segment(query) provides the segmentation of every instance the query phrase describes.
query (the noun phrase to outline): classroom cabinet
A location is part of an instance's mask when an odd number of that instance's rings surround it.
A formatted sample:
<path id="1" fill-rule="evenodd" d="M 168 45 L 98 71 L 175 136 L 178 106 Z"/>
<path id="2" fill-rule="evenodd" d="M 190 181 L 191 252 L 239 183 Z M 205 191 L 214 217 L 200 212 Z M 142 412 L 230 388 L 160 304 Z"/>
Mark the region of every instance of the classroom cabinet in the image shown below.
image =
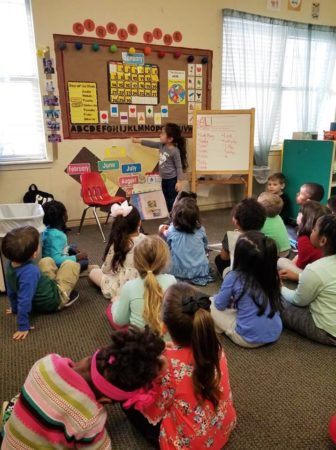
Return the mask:
<path id="1" fill-rule="evenodd" d="M 308 182 L 313 182 L 321 184 L 324 187 L 325 193 L 322 203 L 326 204 L 328 199 L 336 188 L 336 174 L 335 145 L 335 141 L 309 140 L 285 140 L 283 148 L 282 167 L 282 171 L 286 178 L 286 185 L 285 192 L 291 201 L 290 217 L 296 218 L 299 207 L 296 203 L 296 195 L 299 190 L 301 185 Z"/>

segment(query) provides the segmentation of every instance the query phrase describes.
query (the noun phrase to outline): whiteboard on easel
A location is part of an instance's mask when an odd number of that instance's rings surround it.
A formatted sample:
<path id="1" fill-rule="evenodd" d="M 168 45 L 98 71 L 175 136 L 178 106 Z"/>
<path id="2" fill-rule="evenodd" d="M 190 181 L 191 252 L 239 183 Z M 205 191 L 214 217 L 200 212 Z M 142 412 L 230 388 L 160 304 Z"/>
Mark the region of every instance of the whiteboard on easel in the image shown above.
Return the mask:
<path id="1" fill-rule="evenodd" d="M 225 111 L 201 112 L 196 112 L 194 137 L 195 141 L 195 168 L 196 172 L 238 172 L 249 171 L 251 166 L 251 112 L 247 110 L 235 113 L 234 111 L 226 112 Z"/>

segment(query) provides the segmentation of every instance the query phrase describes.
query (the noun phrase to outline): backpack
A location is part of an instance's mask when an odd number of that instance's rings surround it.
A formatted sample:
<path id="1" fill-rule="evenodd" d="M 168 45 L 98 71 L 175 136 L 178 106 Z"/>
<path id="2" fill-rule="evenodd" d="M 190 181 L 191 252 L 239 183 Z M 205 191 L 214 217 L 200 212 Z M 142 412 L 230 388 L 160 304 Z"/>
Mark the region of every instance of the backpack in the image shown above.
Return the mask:
<path id="1" fill-rule="evenodd" d="M 39 190 L 35 184 L 31 184 L 28 189 L 23 198 L 23 202 L 26 203 L 37 203 L 41 205 L 52 200 L 54 200 L 54 196 L 52 194 L 42 191 Z"/>

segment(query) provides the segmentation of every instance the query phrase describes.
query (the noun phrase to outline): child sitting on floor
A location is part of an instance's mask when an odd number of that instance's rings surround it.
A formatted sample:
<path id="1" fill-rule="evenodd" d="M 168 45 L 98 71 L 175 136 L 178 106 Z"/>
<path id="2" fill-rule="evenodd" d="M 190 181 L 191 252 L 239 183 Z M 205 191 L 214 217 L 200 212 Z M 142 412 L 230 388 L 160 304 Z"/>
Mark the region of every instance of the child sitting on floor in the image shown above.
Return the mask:
<path id="1" fill-rule="evenodd" d="M 283 206 L 281 211 L 279 215 L 283 220 L 286 225 L 289 220 L 289 215 L 290 201 L 287 195 L 283 192 L 285 187 L 286 180 L 284 174 L 280 172 L 278 172 L 269 176 L 267 182 L 267 191 L 273 194 L 279 195 L 283 202 Z"/>
<path id="2" fill-rule="evenodd" d="M 188 281 L 194 284 L 204 286 L 213 280 L 210 271 L 209 262 L 207 257 L 208 241 L 204 227 L 200 225 L 199 210 L 197 204 L 192 198 L 183 198 L 175 204 L 172 213 L 172 223 L 166 233 L 166 240 L 170 249 L 172 261 L 170 273 L 181 280 Z"/>
<path id="3" fill-rule="evenodd" d="M 144 234 L 140 233 L 141 221 L 140 214 L 136 208 L 125 201 L 122 205 L 114 204 L 111 208 L 111 214 L 114 219 L 112 223 L 111 233 L 104 254 L 104 262 L 101 268 L 95 268 L 89 272 L 89 276 L 90 280 L 100 287 L 105 298 L 112 299 L 119 294 L 121 287 L 128 281 L 138 277 L 138 271 L 134 268 L 133 255 L 135 246 L 145 238 Z"/>
<path id="4" fill-rule="evenodd" d="M 50 354 L 37 361 L 31 369 L 15 404 L 11 403 L 5 412 L 4 417 L 7 421 L 4 428 L 4 437 L 2 448 L 10 450 L 24 449 L 28 450 L 45 449 L 67 449 L 72 448 L 111 449 L 111 440 L 106 430 L 107 414 L 104 405 L 113 401 L 122 402 L 124 408 L 133 407 L 140 411 L 154 400 L 151 386 L 153 379 L 157 377 L 164 364 L 161 354 L 164 348 L 164 342 L 154 333 L 148 329 L 140 330 L 134 327 L 125 332 L 114 332 L 111 337 L 111 345 L 96 351 L 93 355 L 76 362 L 56 354 Z"/>
<path id="5" fill-rule="evenodd" d="M 278 256 L 283 257 L 288 256 L 290 248 L 290 243 L 287 231 L 283 221 L 279 214 L 282 210 L 283 204 L 281 197 L 276 194 L 273 194 L 269 192 L 262 192 L 258 198 L 258 202 L 265 208 L 266 214 L 266 220 L 261 230 L 262 233 L 271 238 L 275 241 L 278 249 Z"/>
<path id="6" fill-rule="evenodd" d="M 317 183 L 315 183 L 309 182 L 311 183 L 306 183 L 301 186 L 300 189 L 299 193 L 297 193 L 296 199 L 296 203 L 300 205 L 305 204 L 307 201 L 314 200 L 320 203 L 323 198 L 324 194 L 324 190 L 323 186 Z"/>
<path id="7" fill-rule="evenodd" d="M 232 222 L 236 228 L 234 231 L 227 231 L 224 236 L 222 243 L 222 249 L 220 255 L 217 255 L 215 259 L 215 263 L 220 274 L 222 276 L 225 269 L 233 265 L 233 258 L 235 245 L 240 235 L 244 232 L 251 230 L 260 230 L 264 224 L 266 219 L 266 213 L 264 207 L 253 198 L 245 198 L 235 206 L 232 211 Z"/>
<path id="8" fill-rule="evenodd" d="M 312 200 L 302 205 L 299 211 L 297 219 L 298 229 L 298 238 L 297 247 L 298 253 L 296 257 L 292 260 L 285 258 L 280 258 L 278 261 L 278 269 L 280 269 L 280 277 L 283 279 L 289 279 L 295 281 L 297 281 L 302 270 L 309 264 L 321 258 L 322 254 L 321 249 L 314 247 L 310 241 L 310 236 L 318 218 L 324 215 L 328 214 L 328 208 L 315 201 Z"/>
<path id="9" fill-rule="evenodd" d="M 64 232 L 68 218 L 67 211 L 63 203 L 54 200 L 43 204 L 44 216 L 43 221 L 47 228 L 46 229 L 43 234 L 42 241 L 42 257 L 51 257 L 59 268 L 63 262 L 68 261 L 79 262 L 82 272 L 88 268 L 88 256 L 86 252 L 81 252 L 73 245 L 69 246 L 66 234 Z"/>
<path id="10" fill-rule="evenodd" d="M 196 201 L 197 203 L 197 194 L 191 191 L 179 191 L 177 195 L 174 202 L 173 207 L 175 206 L 177 202 L 181 200 L 183 198 L 190 198 Z M 163 237 L 165 237 L 169 228 L 170 223 L 171 225 L 171 220 L 170 220 L 165 223 L 160 225 L 159 228 L 159 234 Z"/>
<path id="11" fill-rule="evenodd" d="M 221 288 L 218 294 L 214 296 L 211 312 L 218 332 L 223 332 L 237 345 L 248 348 L 256 348 L 268 343 L 275 342 L 280 336 L 282 329 L 282 325 L 279 312 L 281 307 L 280 282 L 277 270 L 277 249 L 274 241 L 259 231 L 249 231 L 240 236 L 235 246 L 234 263 L 233 270 L 227 274 L 223 281 Z"/>
<path id="12" fill-rule="evenodd" d="M 79 278 L 80 267 L 78 263 L 71 261 L 64 261 L 58 270 L 53 258 L 42 258 L 37 266 L 32 262 L 37 256 L 39 245 L 39 233 L 34 227 L 26 226 L 14 229 L 6 234 L 2 242 L 2 253 L 10 261 L 6 270 L 7 292 L 10 302 L 10 309 L 6 310 L 7 315 L 12 313 L 17 315 L 17 330 L 13 336 L 13 340 L 21 340 L 26 338 L 30 329 L 29 316 L 30 312 L 39 312 L 50 313 L 71 305 L 79 296 L 77 292 L 73 290 Z"/>
<path id="13" fill-rule="evenodd" d="M 285 306 L 281 314 L 284 326 L 297 332 L 307 338 L 322 344 L 332 345 L 336 346 L 336 234 L 336 216 L 329 214 L 323 216 L 318 219 L 312 232 L 310 238 L 312 245 L 322 251 L 322 258 L 306 266 L 299 278 L 298 286 L 296 290 L 291 290 L 282 286 L 282 295 L 286 301 Z"/>
<path id="14" fill-rule="evenodd" d="M 130 324 L 143 327 L 147 324 L 155 331 L 162 335 L 161 311 L 163 294 L 168 287 L 176 282 L 175 276 L 163 273 L 168 267 L 170 258 L 169 249 L 166 243 L 158 236 L 148 236 L 139 243 L 134 250 L 134 266 L 141 277 L 129 281 L 121 288 L 120 297 L 107 307 L 107 315 L 111 324 L 114 328 L 118 328 Z"/>
<path id="15" fill-rule="evenodd" d="M 236 422 L 236 414 L 233 404 L 226 358 L 216 335 L 210 312 L 210 298 L 185 283 L 177 283 L 166 290 L 163 302 L 163 321 L 173 341 L 164 352 L 168 365 L 157 380 L 156 399 L 153 404 L 143 409 L 143 413 L 152 426 L 138 413 L 131 409 L 126 412 L 134 425 L 152 442 L 159 439 L 161 450 L 186 449 L 197 450 L 209 448 L 216 450 L 221 449 L 227 442 Z"/>

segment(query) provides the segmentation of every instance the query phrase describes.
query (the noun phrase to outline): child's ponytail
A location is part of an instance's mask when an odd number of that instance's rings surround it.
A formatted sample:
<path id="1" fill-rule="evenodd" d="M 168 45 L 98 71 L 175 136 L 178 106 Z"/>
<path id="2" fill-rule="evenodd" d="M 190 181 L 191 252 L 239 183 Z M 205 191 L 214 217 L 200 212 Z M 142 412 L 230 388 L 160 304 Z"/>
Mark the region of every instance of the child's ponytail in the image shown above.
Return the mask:
<path id="1" fill-rule="evenodd" d="M 164 129 L 168 137 L 173 139 L 173 144 L 179 149 L 180 153 L 181 160 L 183 172 L 184 170 L 185 172 L 188 167 L 187 155 L 186 144 L 186 140 L 181 134 L 181 133 L 180 129 L 178 125 L 174 123 L 168 123 L 164 125 Z"/>
<path id="2" fill-rule="evenodd" d="M 209 311 L 199 307 L 194 316 L 192 339 L 192 349 L 195 361 L 195 365 L 192 377 L 195 393 L 198 398 L 202 400 L 209 400 L 217 408 L 220 395 L 219 387 L 220 381 L 220 367 L 219 362 L 220 348 L 220 344 L 217 338 L 212 317 Z"/>
<path id="3" fill-rule="evenodd" d="M 208 399 L 216 409 L 218 405 L 220 392 L 219 386 L 221 377 L 220 366 L 220 357 L 221 347 L 216 334 L 212 317 L 210 311 L 211 302 L 208 296 L 198 291 L 187 283 L 177 283 L 168 288 L 164 295 L 163 308 L 163 320 L 174 342 L 178 345 L 187 347 L 191 347 L 195 363 L 192 377 L 194 392 L 200 403 Z"/>
<path id="4" fill-rule="evenodd" d="M 162 334 L 161 309 L 162 304 L 163 292 L 161 287 L 152 271 L 148 271 L 144 281 L 145 292 L 144 293 L 144 308 L 143 317 L 145 321 L 150 327 L 152 330 Z"/>
<path id="5" fill-rule="evenodd" d="M 134 250 L 134 265 L 144 282 L 144 308 L 143 317 L 145 322 L 155 331 L 162 334 L 161 310 L 162 306 L 163 291 L 157 280 L 157 276 L 168 266 L 169 260 L 169 250 L 167 245 L 159 236 L 148 236 L 137 245 Z"/>

